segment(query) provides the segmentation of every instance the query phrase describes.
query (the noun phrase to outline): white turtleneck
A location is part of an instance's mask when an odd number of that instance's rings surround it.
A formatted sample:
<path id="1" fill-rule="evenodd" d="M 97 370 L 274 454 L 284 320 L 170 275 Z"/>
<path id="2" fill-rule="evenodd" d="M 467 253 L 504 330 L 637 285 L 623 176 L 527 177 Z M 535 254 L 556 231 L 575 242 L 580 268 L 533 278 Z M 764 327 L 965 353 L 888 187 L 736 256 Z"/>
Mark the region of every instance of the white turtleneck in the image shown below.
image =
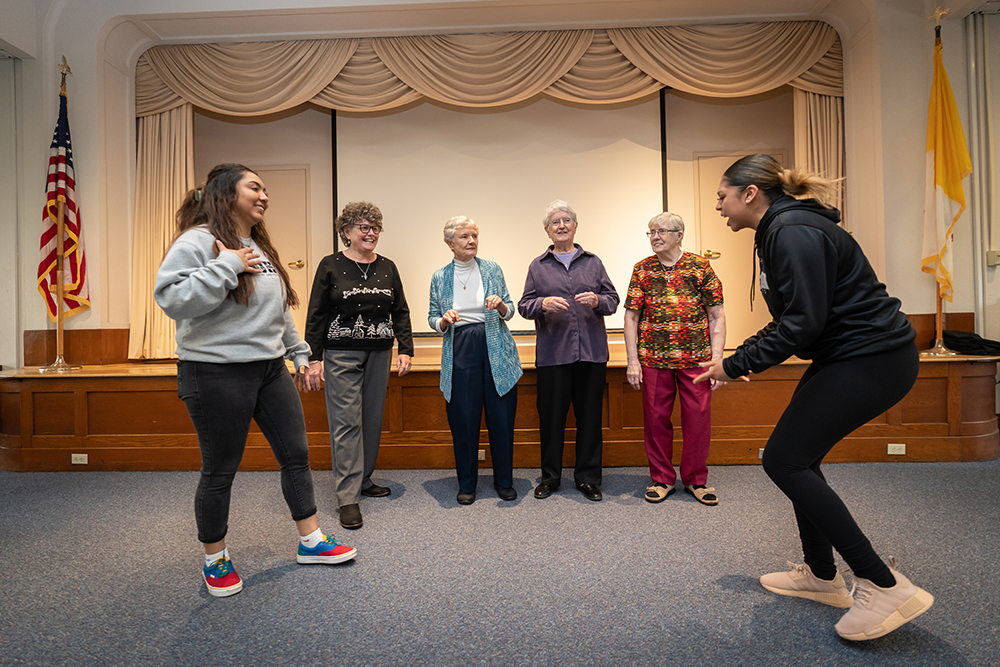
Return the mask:
<path id="1" fill-rule="evenodd" d="M 452 309 L 458 312 L 460 319 L 454 326 L 459 327 L 469 324 L 485 322 L 485 294 L 480 270 L 475 258 L 465 261 L 454 260 L 454 291 Z M 437 324 L 438 331 L 443 333 L 440 318 Z"/>

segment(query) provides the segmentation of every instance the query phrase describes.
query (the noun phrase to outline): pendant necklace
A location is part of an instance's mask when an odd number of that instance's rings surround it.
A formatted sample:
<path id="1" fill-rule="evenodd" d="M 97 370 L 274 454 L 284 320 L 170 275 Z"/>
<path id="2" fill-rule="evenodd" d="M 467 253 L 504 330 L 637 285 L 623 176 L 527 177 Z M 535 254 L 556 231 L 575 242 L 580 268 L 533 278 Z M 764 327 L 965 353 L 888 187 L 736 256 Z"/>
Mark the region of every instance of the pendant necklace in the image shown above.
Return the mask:
<path id="1" fill-rule="evenodd" d="M 467 290 L 467 285 L 471 277 L 472 273 L 471 268 L 468 274 L 468 276 L 464 282 L 460 278 L 456 266 L 455 277 L 462 284 L 463 290 Z"/>
<path id="2" fill-rule="evenodd" d="M 371 267 L 371 263 L 367 264 L 365 269 L 362 269 L 360 264 L 357 261 L 352 259 L 352 260 L 356 265 L 362 274 L 362 280 L 367 282 L 368 278 L 368 272 Z"/>

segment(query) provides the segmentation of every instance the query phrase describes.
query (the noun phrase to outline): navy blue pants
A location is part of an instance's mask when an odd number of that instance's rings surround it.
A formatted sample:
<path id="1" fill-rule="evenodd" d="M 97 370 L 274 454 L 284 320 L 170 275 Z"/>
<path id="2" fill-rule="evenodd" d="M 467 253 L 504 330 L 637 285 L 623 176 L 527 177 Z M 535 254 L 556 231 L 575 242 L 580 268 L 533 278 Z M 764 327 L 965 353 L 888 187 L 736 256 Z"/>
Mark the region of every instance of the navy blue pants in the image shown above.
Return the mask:
<path id="1" fill-rule="evenodd" d="M 223 364 L 189 361 L 178 361 L 178 395 L 185 402 L 197 434 L 202 458 L 201 475 L 195 498 L 195 512 L 199 541 L 208 545 L 222 540 L 227 535 L 231 490 L 244 451 L 251 420 L 255 420 L 268 441 L 279 464 L 282 493 L 294 521 L 300 521 L 316 514 L 313 483 L 309 463 L 304 414 L 298 392 L 282 358 L 274 360 Z"/>
<path id="2" fill-rule="evenodd" d="M 501 397 L 497 392 L 487 349 L 484 323 L 457 327 L 454 338 L 451 401 L 446 402 L 446 412 L 452 435 L 460 493 L 475 493 L 478 479 L 478 456 L 481 422 L 484 409 L 494 476 L 494 485 L 501 487 L 513 487 L 513 439 L 517 399 L 517 385 Z"/>
<path id="3" fill-rule="evenodd" d="M 763 467 L 768 476 L 793 503 L 806 563 L 821 578 L 832 579 L 836 573 L 833 549 L 837 550 L 855 574 L 882 586 L 892 586 L 893 578 L 839 496 L 827 483 L 819 468 L 823 458 L 839 441 L 856 429 L 883 413 L 904 398 L 915 382 L 919 368 L 919 356 L 914 343 L 883 353 L 860 356 L 825 364 L 813 363 L 803 375 L 788 406 L 779 420 L 766 445 L 763 455 Z M 867 491 L 875 496 L 881 493 L 877 487 Z"/>

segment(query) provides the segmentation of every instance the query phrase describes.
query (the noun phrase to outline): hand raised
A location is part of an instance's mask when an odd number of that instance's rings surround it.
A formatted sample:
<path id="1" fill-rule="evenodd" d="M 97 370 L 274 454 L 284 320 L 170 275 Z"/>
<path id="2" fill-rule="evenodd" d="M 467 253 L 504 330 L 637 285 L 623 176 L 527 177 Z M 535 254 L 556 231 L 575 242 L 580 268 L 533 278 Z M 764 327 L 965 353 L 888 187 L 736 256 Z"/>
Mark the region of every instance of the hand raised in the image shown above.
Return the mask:
<path id="1" fill-rule="evenodd" d="M 221 240 L 217 240 L 216 245 L 220 254 L 223 252 L 232 252 L 240 258 L 243 264 L 243 272 L 256 273 L 261 273 L 261 269 L 256 266 L 262 262 L 261 255 L 252 248 L 248 247 L 236 249 L 231 249 L 226 247 Z"/>

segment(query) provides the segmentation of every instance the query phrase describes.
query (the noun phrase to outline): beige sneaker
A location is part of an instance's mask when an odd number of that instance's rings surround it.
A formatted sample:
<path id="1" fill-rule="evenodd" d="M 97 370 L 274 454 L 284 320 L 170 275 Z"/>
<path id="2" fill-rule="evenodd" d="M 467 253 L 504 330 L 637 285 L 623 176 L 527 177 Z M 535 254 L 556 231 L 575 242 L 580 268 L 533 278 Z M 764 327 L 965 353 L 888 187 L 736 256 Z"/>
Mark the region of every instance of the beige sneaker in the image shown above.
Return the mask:
<path id="1" fill-rule="evenodd" d="M 764 588 L 777 594 L 808 599 L 839 608 L 847 608 L 852 607 L 854 601 L 840 572 L 838 571 L 833 581 L 822 580 L 815 576 L 808 565 L 788 562 L 788 566 L 792 568 L 790 571 L 767 574 L 760 577 L 760 582 Z"/>
<path id="2" fill-rule="evenodd" d="M 868 640 L 883 636 L 915 618 L 930 608 L 934 600 L 933 596 L 924 590 L 915 586 L 902 574 L 891 567 L 889 568 L 896 580 L 896 585 L 891 588 L 882 588 L 863 578 L 856 578 L 853 594 L 854 602 L 852 607 L 835 626 L 837 633 L 844 639 L 855 641 Z"/>

